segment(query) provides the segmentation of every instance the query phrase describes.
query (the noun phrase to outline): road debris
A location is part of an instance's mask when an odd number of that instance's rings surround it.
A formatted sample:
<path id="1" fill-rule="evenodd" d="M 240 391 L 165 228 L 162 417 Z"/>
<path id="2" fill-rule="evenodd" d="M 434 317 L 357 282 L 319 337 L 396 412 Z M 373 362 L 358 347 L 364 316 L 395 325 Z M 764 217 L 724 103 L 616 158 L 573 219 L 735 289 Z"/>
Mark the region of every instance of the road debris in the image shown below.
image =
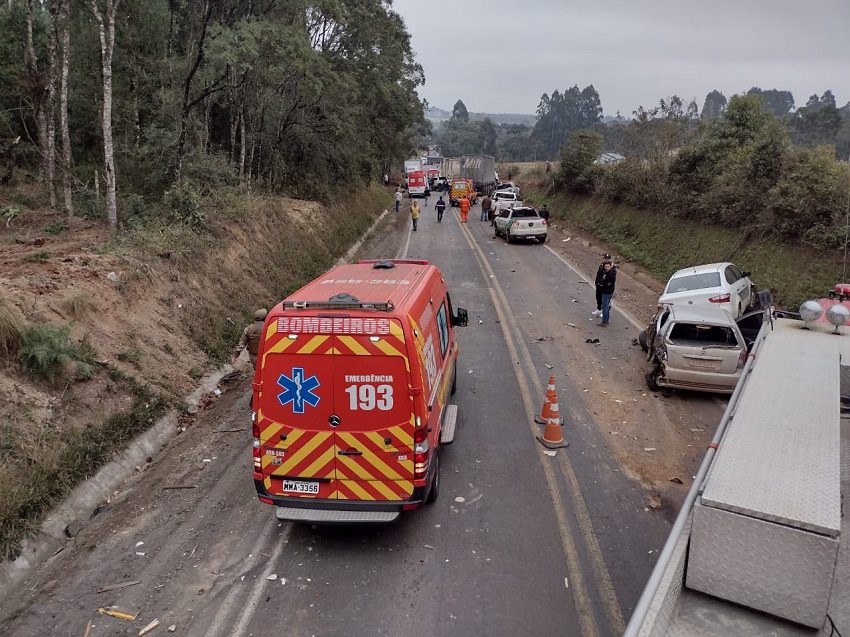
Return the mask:
<path id="1" fill-rule="evenodd" d="M 669 479 L 670 482 L 678 484 L 683 484 L 683 482 L 680 478 L 676 477 L 673 477 Z"/>
<path id="2" fill-rule="evenodd" d="M 102 593 L 117 590 L 131 586 L 137 585 L 141 583 L 139 580 L 130 580 L 124 582 L 108 585 L 96 590 L 97 593 Z"/>
<path id="3" fill-rule="evenodd" d="M 576 324 L 569 322 L 565 322 L 567 323 L 563 323 L 566 325 L 573 328 L 577 328 Z"/>
<path id="4" fill-rule="evenodd" d="M 90 619 L 87 623 L 84 633 L 83 637 L 90 637 L 92 628 L 92 624 Z"/>
<path id="5" fill-rule="evenodd" d="M 554 457 L 557 455 L 557 451 L 553 450 L 545 450 L 544 448 L 543 453 L 548 456 Z"/>
<path id="6" fill-rule="evenodd" d="M 129 621 L 135 620 L 137 614 L 132 614 L 119 610 L 111 608 L 100 607 L 96 610 L 100 615 L 105 615 Z"/>
<path id="7" fill-rule="evenodd" d="M 585 341 L 585 343 L 594 344 L 600 343 L 600 340 L 597 338 L 587 338 Z"/>
<path id="8" fill-rule="evenodd" d="M 652 452 L 657 451 L 657 448 L 649 447 L 645 447 L 644 450 L 646 452 Z"/>
<path id="9" fill-rule="evenodd" d="M 547 369 L 551 370 L 554 369 L 554 366 L 553 366 L 548 363 L 544 363 L 544 365 Z"/>
<path id="10" fill-rule="evenodd" d="M 176 631 L 176 624 L 171 624 L 173 625 L 168 626 L 167 631 L 172 633 Z"/>
<path id="11" fill-rule="evenodd" d="M 162 487 L 163 490 L 174 490 L 189 489 L 193 489 L 197 488 L 197 485 L 167 485 Z"/>
<path id="12" fill-rule="evenodd" d="M 465 498 L 461 496 L 456 496 L 458 497 L 455 497 L 454 501 L 459 503 L 463 503 L 465 502 Z"/>
<path id="13" fill-rule="evenodd" d="M 272 574 L 266 577 L 266 579 L 270 581 L 274 581 L 278 578 L 277 574 Z"/>
<path id="14" fill-rule="evenodd" d="M 426 544 L 425 543 L 424 548 L 432 550 L 435 548 L 432 545 Z"/>
<path id="15" fill-rule="evenodd" d="M 160 620 L 157 618 L 152 621 L 140 630 L 138 634 L 141 637 L 151 631 L 155 628 L 160 624 Z"/>
<path id="16" fill-rule="evenodd" d="M 143 556 L 142 557 L 146 555 L 146 552 L 137 552 L 139 551 L 135 552 L 135 555 L 139 556 Z"/>

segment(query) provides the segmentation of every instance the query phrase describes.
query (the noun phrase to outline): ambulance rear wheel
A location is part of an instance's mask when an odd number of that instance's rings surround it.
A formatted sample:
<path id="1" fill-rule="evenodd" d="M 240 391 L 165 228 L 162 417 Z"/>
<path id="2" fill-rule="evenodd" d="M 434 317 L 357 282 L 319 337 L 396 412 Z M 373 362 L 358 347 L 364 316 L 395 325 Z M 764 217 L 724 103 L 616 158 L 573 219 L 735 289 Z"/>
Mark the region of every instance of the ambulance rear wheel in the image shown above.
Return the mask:
<path id="1" fill-rule="evenodd" d="M 454 395 L 456 393 L 457 385 L 457 371 L 455 368 L 455 371 L 453 375 L 452 385 L 451 386 L 450 395 Z"/>
<path id="2" fill-rule="evenodd" d="M 436 501 L 439 495 L 440 479 L 440 472 L 439 455 L 436 455 L 434 459 L 435 463 L 434 471 L 434 475 L 429 493 L 426 502 L 428 503 L 432 503 Z"/>

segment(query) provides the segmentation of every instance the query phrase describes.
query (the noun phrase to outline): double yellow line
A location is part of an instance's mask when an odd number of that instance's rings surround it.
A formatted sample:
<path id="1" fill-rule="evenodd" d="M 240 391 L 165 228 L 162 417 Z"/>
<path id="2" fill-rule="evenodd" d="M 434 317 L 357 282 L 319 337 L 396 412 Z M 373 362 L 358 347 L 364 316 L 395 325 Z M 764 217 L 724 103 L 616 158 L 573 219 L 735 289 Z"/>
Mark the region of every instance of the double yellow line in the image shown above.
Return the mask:
<path id="1" fill-rule="evenodd" d="M 600 548 L 578 480 L 567 452 L 558 453 L 554 459 L 540 451 L 539 457 L 556 517 L 569 575 L 569 586 L 573 596 L 583 637 L 600 637 L 600 630 L 594 613 L 587 580 L 580 563 L 578 542 L 582 541 L 593 571 L 592 579 L 611 628 L 617 634 L 622 634 L 625 629 L 622 611 Z M 543 396 L 544 390 L 525 342 L 519 337 L 521 330 L 496 275 L 466 224 L 458 223 L 471 250 L 485 281 L 491 282 L 488 288 L 511 359 L 519 364 L 513 366 L 526 413 L 534 414 L 538 406 L 533 396 Z M 564 505 L 565 499 L 555 473 L 557 466 L 569 486 L 567 496 L 579 537 L 575 537 L 568 520 Z M 529 427 L 533 437 L 539 433 L 533 419 L 529 417 Z"/>

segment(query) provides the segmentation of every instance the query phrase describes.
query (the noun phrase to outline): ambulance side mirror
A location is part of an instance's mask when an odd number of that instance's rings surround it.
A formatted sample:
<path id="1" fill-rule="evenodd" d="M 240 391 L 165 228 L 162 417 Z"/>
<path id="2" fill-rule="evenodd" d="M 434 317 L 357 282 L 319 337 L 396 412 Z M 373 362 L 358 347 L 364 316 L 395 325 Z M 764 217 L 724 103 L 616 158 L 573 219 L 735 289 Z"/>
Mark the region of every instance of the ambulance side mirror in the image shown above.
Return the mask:
<path id="1" fill-rule="evenodd" d="M 457 310 L 457 315 L 452 317 L 452 326 L 466 327 L 468 324 L 468 313 L 466 309 L 458 307 Z"/>

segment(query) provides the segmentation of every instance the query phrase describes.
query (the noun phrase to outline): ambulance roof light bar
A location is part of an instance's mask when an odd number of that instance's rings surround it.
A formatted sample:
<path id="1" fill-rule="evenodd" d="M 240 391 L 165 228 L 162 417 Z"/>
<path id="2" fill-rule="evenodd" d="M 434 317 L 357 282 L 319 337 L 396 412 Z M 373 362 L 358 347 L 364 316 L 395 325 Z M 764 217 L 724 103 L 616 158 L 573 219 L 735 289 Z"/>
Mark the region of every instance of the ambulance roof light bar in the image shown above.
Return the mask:
<path id="1" fill-rule="evenodd" d="M 340 293 L 333 296 L 326 301 L 283 301 L 284 308 L 291 309 L 351 309 L 378 310 L 388 312 L 396 309 L 392 301 L 378 302 L 362 302 L 351 294 L 347 293 Z"/>

